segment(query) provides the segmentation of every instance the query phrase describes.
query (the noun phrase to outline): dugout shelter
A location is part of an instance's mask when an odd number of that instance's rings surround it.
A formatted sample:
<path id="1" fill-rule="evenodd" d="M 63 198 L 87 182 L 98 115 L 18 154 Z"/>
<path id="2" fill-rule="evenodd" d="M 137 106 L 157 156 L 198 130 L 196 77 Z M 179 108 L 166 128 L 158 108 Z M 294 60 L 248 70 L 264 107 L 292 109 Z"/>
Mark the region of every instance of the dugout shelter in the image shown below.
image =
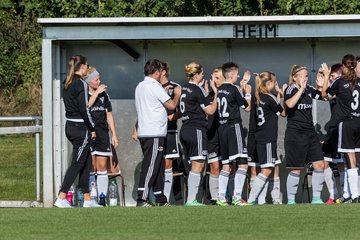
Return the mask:
<path id="1" fill-rule="evenodd" d="M 170 64 L 170 80 L 185 84 L 184 65 L 192 61 L 198 61 L 205 67 L 205 79 L 209 79 L 212 69 L 228 61 L 233 61 L 239 64 L 241 77 L 246 68 L 255 73 L 270 70 L 276 73 L 278 82 L 282 84 L 288 82 L 291 64 L 303 64 L 309 68 L 310 83 L 314 84 L 316 72 L 322 62 L 326 62 L 331 65 L 340 61 L 343 55 L 349 53 L 360 55 L 360 15 L 335 15 L 295 16 L 237 17 L 179 17 L 157 18 L 43 18 L 37 20 L 43 29 L 42 51 L 43 145 L 43 199 L 45 207 L 51 207 L 69 163 L 71 148 L 65 136 L 65 117 L 62 96 L 63 81 L 66 75 L 67 61 L 72 55 L 79 54 L 86 56 L 90 65 L 95 66 L 101 74 L 101 79 L 108 87 L 120 143 L 117 151 L 126 186 L 126 205 L 135 205 L 137 182 L 142 155 L 139 143 L 134 143 L 131 138 L 131 130 L 137 119 L 133 94 L 136 86 L 143 79 L 143 66 L 148 59 L 157 58 Z M 329 118 L 328 104 L 314 102 L 314 120 L 320 135 L 325 135 L 324 126 Z M 287 119 L 279 119 L 279 154 L 283 154 L 283 138 Z M 248 116 L 243 113 L 244 126 L 247 126 Z M 254 86 L 254 77 L 250 82 Z"/>

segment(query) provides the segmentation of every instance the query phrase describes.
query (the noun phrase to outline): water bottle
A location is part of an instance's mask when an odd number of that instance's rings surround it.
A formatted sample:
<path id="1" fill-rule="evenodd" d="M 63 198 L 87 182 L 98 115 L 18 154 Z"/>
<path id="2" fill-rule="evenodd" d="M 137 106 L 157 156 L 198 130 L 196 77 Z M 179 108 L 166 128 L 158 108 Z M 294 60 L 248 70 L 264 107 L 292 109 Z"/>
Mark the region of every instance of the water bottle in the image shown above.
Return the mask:
<path id="1" fill-rule="evenodd" d="M 96 182 L 91 182 L 91 189 L 90 194 L 91 200 L 93 200 L 97 202 L 97 193 Z"/>
<path id="2" fill-rule="evenodd" d="M 106 203 L 106 197 L 104 193 L 102 192 L 99 197 L 99 205 L 101 205 L 105 207 Z"/>
<path id="3" fill-rule="evenodd" d="M 91 191 L 92 185 L 92 184 L 94 181 L 96 186 L 96 181 L 95 172 L 90 172 L 89 181 L 89 188 Z"/>
<path id="4" fill-rule="evenodd" d="M 72 204 L 75 208 L 77 205 L 77 193 L 76 195 L 77 191 L 76 187 L 73 187 L 72 185 L 73 191 L 73 196 L 72 203 L 74 204 Z"/>
<path id="5" fill-rule="evenodd" d="M 73 189 L 71 188 L 67 193 L 66 198 L 70 205 L 72 206 L 73 204 Z"/>
<path id="6" fill-rule="evenodd" d="M 77 192 L 77 203 L 78 207 L 83 207 L 84 197 L 81 189 L 79 188 Z"/>
<path id="7" fill-rule="evenodd" d="M 112 206 L 117 206 L 118 202 L 117 201 L 117 187 L 114 181 L 113 180 L 109 187 L 109 205 Z"/>

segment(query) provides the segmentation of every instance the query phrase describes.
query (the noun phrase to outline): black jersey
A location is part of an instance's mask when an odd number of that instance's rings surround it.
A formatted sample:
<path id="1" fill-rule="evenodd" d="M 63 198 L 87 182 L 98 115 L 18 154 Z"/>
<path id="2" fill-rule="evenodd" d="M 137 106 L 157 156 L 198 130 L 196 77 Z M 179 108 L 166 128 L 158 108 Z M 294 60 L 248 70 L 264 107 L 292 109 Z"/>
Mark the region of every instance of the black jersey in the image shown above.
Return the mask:
<path id="1" fill-rule="evenodd" d="M 72 121 L 78 122 L 79 121 L 84 122 L 87 127 L 90 131 L 94 131 L 94 126 L 95 126 L 89 111 L 87 107 L 88 103 L 88 87 L 86 82 L 81 79 L 75 74 L 73 81 L 70 86 L 66 89 L 64 89 L 63 96 L 66 114 L 66 118 Z"/>
<path id="2" fill-rule="evenodd" d="M 339 78 L 331 84 L 327 90 L 327 94 L 331 96 L 336 96 L 336 104 L 332 110 L 332 114 L 330 122 L 331 126 L 336 125 L 348 118 L 360 116 L 359 101 L 359 91 L 360 93 L 359 84 L 358 80 L 353 92 L 351 92 L 351 87 L 350 82 L 342 78 Z"/>
<path id="3" fill-rule="evenodd" d="M 278 117 L 283 110 L 282 106 L 279 103 L 277 99 L 274 95 L 270 94 L 259 94 L 260 101 L 258 106 L 256 106 L 257 120 L 257 126 L 255 136 L 256 142 L 270 142 L 277 141 L 278 127 Z"/>
<path id="4" fill-rule="evenodd" d="M 240 107 L 245 108 L 249 105 L 248 104 L 238 86 L 227 82 L 224 82 L 218 90 L 217 100 L 218 102 L 219 124 L 233 124 L 242 122 L 240 110 Z"/>
<path id="5" fill-rule="evenodd" d="M 108 130 L 107 113 L 108 112 L 112 112 L 112 108 L 109 96 L 106 92 L 101 92 L 103 93 L 99 94 L 97 98 L 93 104 L 90 108 L 90 112 L 95 124 L 95 128 L 99 127 L 103 129 Z M 89 98 L 90 98 L 92 94 L 90 92 L 89 94 Z"/>
<path id="6" fill-rule="evenodd" d="M 164 87 L 162 88 L 167 89 L 167 91 L 168 95 L 173 99 L 175 95 L 174 93 L 174 89 L 178 86 L 181 86 L 175 82 L 169 81 L 161 86 Z M 167 130 L 168 132 L 172 132 L 177 131 L 177 120 L 172 120 L 174 121 L 168 121 L 168 125 Z M 178 107 L 173 110 L 167 110 L 168 115 L 174 114 L 174 113 L 178 112 Z"/>
<path id="7" fill-rule="evenodd" d="M 317 90 L 313 87 L 309 85 L 307 85 L 299 100 L 293 108 L 286 107 L 287 119 L 287 128 L 290 128 L 300 130 L 314 130 L 314 127 L 312 113 L 312 99 L 317 99 L 322 100 L 321 92 Z M 299 90 L 295 83 L 286 88 L 285 92 L 284 101 L 286 101 L 294 96 Z"/>
<path id="8" fill-rule="evenodd" d="M 196 83 L 189 82 L 182 87 L 182 93 L 180 99 L 180 104 L 179 104 L 182 117 L 183 126 L 192 127 L 202 127 L 207 128 L 207 116 L 203 109 L 208 106 L 211 102 L 211 96 L 205 96 L 205 90 L 201 87 L 195 84 Z"/>

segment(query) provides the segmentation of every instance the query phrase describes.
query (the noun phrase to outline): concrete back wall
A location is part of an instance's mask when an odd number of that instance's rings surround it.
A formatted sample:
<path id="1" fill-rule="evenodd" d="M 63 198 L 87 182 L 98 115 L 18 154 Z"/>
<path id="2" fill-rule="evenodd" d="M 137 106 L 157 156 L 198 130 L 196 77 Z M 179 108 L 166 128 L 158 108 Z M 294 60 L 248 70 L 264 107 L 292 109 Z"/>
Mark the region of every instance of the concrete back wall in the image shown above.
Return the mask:
<path id="1" fill-rule="evenodd" d="M 212 69 L 227 61 L 237 62 L 240 66 L 240 76 L 247 68 L 252 72 L 258 72 L 269 70 L 276 72 L 279 84 L 287 83 L 291 64 L 303 64 L 309 68 L 309 82 L 314 83 L 314 77 L 317 69 L 323 61 L 330 65 L 341 61 L 342 56 L 348 53 L 359 55 L 359 38 L 333 39 L 304 39 L 257 39 L 236 40 L 229 42 L 220 40 L 154 41 L 147 42 L 143 41 L 124 41 L 141 55 L 136 62 L 121 49 L 111 43 L 103 41 L 73 41 L 61 42 L 61 79 L 65 78 L 67 58 L 75 54 L 81 54 L 87 57 L 90 64 L 96 67 L 100 73 L 102 81 L 109 86 L 109 94 L 112 100 L 116 126 L 120 140 L 120 145 L 117 150 L 126 186 L 126 205 L 134 205 L 136 198 L 137 179 L 142 155 L 139 143 L 134 143 L 131 139 L 131 130 L 137 119 L 134 101 L 134 91 L 137 84 L 143 80 L 143 67 L 146 60 L 150 58 L 157 58 L 169 62 L 171 68 L 170 79 L 184 85 L 185 81 L 183 68 L 185 64 L 191 61 L 199 61 L 205 69 L 205 78 L 209 80 Z M 319 127 L 319 133 L 321 137 L 326 133 L 324 127 L 330 116 L 328 103 L 314 101 L 314 118 Z M 278 148 L 279 155 L 284 156 L 283 138 L 286 126 L 286 119 L 279 118 L 279 133 Z M 287 170 L 282 167 L 282 190 L 286 197 L 285 183 Z M 244 126 L 248 127 L 248 115 L 243 112 Z M 254 84 L 253 77 L 250 84 Z"/>

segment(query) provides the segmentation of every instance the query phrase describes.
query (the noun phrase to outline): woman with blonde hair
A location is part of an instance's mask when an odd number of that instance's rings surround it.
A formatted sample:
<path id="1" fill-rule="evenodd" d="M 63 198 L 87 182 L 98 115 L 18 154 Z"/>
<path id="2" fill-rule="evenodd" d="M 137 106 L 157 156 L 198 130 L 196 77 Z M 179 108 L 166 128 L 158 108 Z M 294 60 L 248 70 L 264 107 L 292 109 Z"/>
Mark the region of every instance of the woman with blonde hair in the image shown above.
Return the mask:
<path id="1" fill-rule="evenodd" d="M 208 116 L 208 130 L 207 134 L 208 140 L 208 157 L 207 161 L 209 165 L 210 170 L 209 181 L 209 189 L 212 205 L 216 202 L 218 194 L 219 183 L 218 182 L 220 171 L 220 162 L 221 158 L 219 136 L 219 130 L 218 132 L 219 124 L 219 115 L 217 110 L 212 116 Z M 217 90 L 224 82 L 225 78 L 224 80 L 223 72 L 221 67 L 218 67 L 213 70 L 211 76 Z M 213 101 L 218 101 L 214 97 L 214 92 L 210 92 L 210 95 Z"/>
<path id="2" fill-rule="evenodd" d="M 253 183 L 248 200 L 248 204 L 254 204 L 261 193 L 265 192 L 264 197 L 266 196 L 267 184 L 270 175 L 274 176 L 275 165 L 281 163 L 277 155 L 278 116 L 283 115 L 284 117 L 285 113 L 280 103 L 280 99 L 282 92 L 275 80 L 275 75 L 271 72 L 265 71 L 256 76 L 255 91 L 255 99 L 254 99 L 256 111 L 251 112 L 256 112 L 256 116 L 255 120 L 256 124 L 255 135 L 256 154 L 262 171 L 258 174 Z M 276 89 L 278 97 L 275 97 L 271 92 Z"/>
<path id="3" fill-rule="evenodd" d="M 180 101 L 180 108 L 183 124 L 180 131 L 180 138 L 186 154 L 191 162 L 191 170 L 188 177 L 188 197 L 185 206 L 200 206 L 204 205 L 196 200 L 196 196 L 199 188 L 201 176 L 204 166 L 204 162 L 207 157 L 208 144 L 207 139 L 207 115 L 213 115 L 217 109 L 217 101 L 211 101 L 209 94 L 204 88 L 199 85 L 203 82 L 204 72 L 203 68 L 199 63 L 193 62 L 185 66 L 185 74 L 189 82 L 183 86 Z M 210 81 L 210 85 L 214 93 L 214 100 L 217 96 L 217 89 L 213 81 Z"/>
<path id="4" fill-rule="evenodd" d="M 95 129 L 97 138 L 93 142 L 91 149 L 91 154 L 93 157 L 93 168 L 96 173 L 96 183 L 98 195 L 102 193 L 107 197 L 108 187 L 108 181 L 107 162 L 112 156 L 112 145 L 115 149 L 118 144 L 118 140 L 115 127 L 115 123 L 112 112 L 112 107 L 108 93 L 103 90 L 106 90 L 106 85 L 101 84 L 100 75 L 98 71 L 93 67 L 91 67 L 85 80 L 88 84 L 89 90 L 89 109 L 95 124 Z M 111 138 L 109 134 L 109 129 L 111 132 Z"/>
<path id="5" fill-rule="evenodd" d="M 288 204 L 295 204 L 295 196 L 297 191 L 301 169 L 307 164 L 311 163 L 314 169 L 312 177 L 312 187 L 313 193 L 312 204 L 324 204 L 320 197 L 324 181 L 324 157 L 321 145 L 313 124 L 312 111 L 312 100 L 317 99 L 322 100 L 321 92 L 313 87 L 307 84 L 308 80 L 308 72 L 306 67 L 301 65 L 293 65 L 290 72 L 289 81 L 289 85 L 285 91 L 284 99 L 287 117 L 287 125 L 284 142 L 285 148 L 286 166 L 291 169 L 287 179 L 287 190 Z"/>

